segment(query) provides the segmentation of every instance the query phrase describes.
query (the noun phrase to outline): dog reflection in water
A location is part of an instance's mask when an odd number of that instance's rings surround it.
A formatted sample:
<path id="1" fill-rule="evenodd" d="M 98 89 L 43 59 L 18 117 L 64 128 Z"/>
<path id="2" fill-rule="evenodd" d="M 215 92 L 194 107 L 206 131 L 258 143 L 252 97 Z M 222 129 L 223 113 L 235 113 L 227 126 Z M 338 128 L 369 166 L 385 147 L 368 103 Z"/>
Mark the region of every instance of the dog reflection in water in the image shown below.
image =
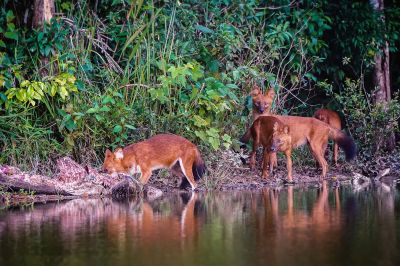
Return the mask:
<path id="1" fill-rule="evenodd" d="M 329 188 L 324 180 L 311 209 L 309 208 L 307 202 L 311 198 L 305 198 L 301 191 L 295 191 L 293 187 L 289 186 L 286 190 L 264 189 L 262 195 L 262 199 L 264 210 L 261 214 L 256 215 L 257 226 L 258 231 L 261 235 L 258 240 L 257 246 L 269 248 L 271 250 L 263 252 L 271 252 L 298 247 L 298 243 L 302 243 L 301 247 L 308 248 L 316 248 L 314 244 L 321 243 L 326 243 L 326 238 L 329 238 L 330 243 L 335 242 L 340 244 L 340 231 L 342 227 L 341 207 L 339 193 L 339 188 L 335 188 L 333 192 L 334 204 L 328 202 L 329 194 Z M 274 232 L 273 236 L 270 232 Z"/>
<path id="2" fill-rule="evenodd" d="M 198 193 L 182 193 L 179 195 L 169 197 L 166 199 L 149 202 L 142 202 L 135 206 L 139 211 L 135 214 L 127 212 L 117 216 L 113 219 L 110 219 L 107 224 L 108 228 L 109 237 L 114 239 L 119 242 L 131 239 L 139 239 L 142 245 L 156 245 L 161 247 L 163 245 L 178 245 L 182 243 L 182 240 L 189 240 L 196 237 L 200 228 L 202 219 L 201 204 L 198 198 Z"/>

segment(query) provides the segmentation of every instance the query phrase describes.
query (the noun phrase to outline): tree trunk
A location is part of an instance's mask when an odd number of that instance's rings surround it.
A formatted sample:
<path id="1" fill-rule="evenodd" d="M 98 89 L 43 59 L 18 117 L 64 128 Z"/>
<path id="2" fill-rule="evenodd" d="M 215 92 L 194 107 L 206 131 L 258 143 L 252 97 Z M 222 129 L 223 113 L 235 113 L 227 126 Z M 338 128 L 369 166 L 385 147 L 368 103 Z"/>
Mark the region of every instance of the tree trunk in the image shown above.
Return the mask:
<path id="1" fill-rule="evenodd" d="M 34 5 L 34 13 L 33 22 L 32 24 L 34 28 L 39 28 L 43 26 L 44 22 L 49 22 L 53 16 L 55 11 L 55 9 L 54 0 L 35 0 Z"/>
<path id="2" fill-rule="evenodd" d="M 36 195 L 42 194 L 49 195 L 56 195 L 70 196 L 74 195 L 66 191 L 57 189 L 56 187 L 46 184 L 36 184 L 25 182 L 25 181 L 14 178 L 10 178 L 4 175 L 0 175 L 0 186 L 5 187 L 8 191 L 17 192 L 21 190 L 21 189 L 27 192 L 29 192 L 34 191 Z"/>
<path id="3" fill-rule="evenodd" d="M 389 45 L 388 41 L 385 41 L 381 51 L 375 55 L 374 76 L 374 83 L 376 90 L 374 97 L 375 104 L 383 104 L 386 109 L 387 102 L 391 100 L 390 72 L 389 69 Z M 370 0 L 370 2 L 373 7 L 375 11 L 380 13 L 380 18 L 381 22 L 385 23 L 384 8 L 384 0 Z M 390 151 L 393 151 L 395 147 L 395 136 L 393 131 L 383 142 L 387 145 L 384 146 Z"/>
<path id="4" fill-rule="evenodd" d="M 387 102 L 391 99 L 390 81 L 389 62 L 389 44 L 386 40 L 380 53 L 375 56 L 374 77 L 374 81 L 377 91 L 375 94 L 375 103 L 381 103 L 385 104 Z M 379 19 L 384 23 L 385 19 L 383 12 L 384 8 L 384 0 L 370 0 L 370 2 L 376 12 L 378 12 L 381 14 Z"/>
<path id="5" fill-rule="evenodd" d="M 55 7 L 54 0 L 35 0 L 34 5 L 34 14 L 32 23 L 32 27 L 38 29 L 42 28 L 44 23 L 46 22 L 50 22 L 50 21 L 53 16 L 55 11 Z M 49 65 L 49 58 L 45 57 L 46 56 L 41 56 L 40 59 L 40 67 L 39 72 L 42 77 L 48 76 L 49 74 L 49 69 L 48 71 Z"/>
<path id="6" fill-rule="evenodd" d="M 389 63 L 389 46 L 386 41 L 381 53 L 375 56 L 374 77 L 374 83 L 377 90 L 375 94 L 375 103 L 379 103 L 386 104 L 391 98 L 390 80 Z"/>

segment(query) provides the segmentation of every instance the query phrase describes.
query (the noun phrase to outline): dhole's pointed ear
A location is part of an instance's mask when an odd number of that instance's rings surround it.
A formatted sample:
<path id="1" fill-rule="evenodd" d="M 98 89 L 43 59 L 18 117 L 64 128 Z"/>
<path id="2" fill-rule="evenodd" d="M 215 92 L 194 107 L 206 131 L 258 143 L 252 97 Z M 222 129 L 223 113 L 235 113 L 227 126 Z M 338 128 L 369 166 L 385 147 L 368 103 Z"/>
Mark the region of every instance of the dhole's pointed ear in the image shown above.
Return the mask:
<path id="1" fill-rule="evenodd" d="M 122 148 L 119 148 L 115 150 L 114 153 L 116 159 L 123 159 L 124 156 Z"/>
<path id="2" fill-rule="evenodd" d="M 250 96 L 254 97 L 252 98 L 256 97 L 261 94 L 261 91 L 256 85 L 250 93 Z"/>
<path id="3" fill-rule="evenodd" d="M 278 122 L 275 122 L 273 126 L 273 131 L 276 132 L 277 131 L 279 127 Z"/>
<path id="4" fill-rule="evenodd" d="M 113 154 L 108 148 L 105 153 L 105 157 L 109 157 L 113 156 Z"/>
<path id="5" fill-rule="evenodd" d="M 283 130 L 285 134 L 288 134 L 289 132 L 289 126 L 285 125 Z"/>
<path id="6" fill-rule="evenodd" d="M 273 99 L 275 96 L 275 92 L 273 88 L 271 88 L 267 90 L 265 94 L 265 97 L 268 98 Z"/>

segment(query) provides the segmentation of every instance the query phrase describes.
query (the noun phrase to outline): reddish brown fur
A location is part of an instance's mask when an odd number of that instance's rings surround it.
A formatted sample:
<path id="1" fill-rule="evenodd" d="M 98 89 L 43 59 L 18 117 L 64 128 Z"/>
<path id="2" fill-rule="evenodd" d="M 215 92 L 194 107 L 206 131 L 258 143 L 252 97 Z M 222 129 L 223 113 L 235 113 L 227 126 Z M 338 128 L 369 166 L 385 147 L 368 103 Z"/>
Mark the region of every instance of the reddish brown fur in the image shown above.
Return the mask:
<path id="1" fill-rule="evenodd" d="M 289 127 L 288 132 L 282 131 L 278 131 L 273 135 L 271 149 L 273 151 L 282 151 L 285 153 L 287 160 L 288 178 L 289 182 L 292 182 L 292 165 L 291 154 L 293 149 L 305 144 L 308 143 L 314 157 L 320 165 L 322 170 L 321 178 L 325 178 L 328 168 L 324 155 L 328 140 L 329 139 L 336 140 L 346 154 L 346 159 L 350 160 L 354 158 L 356 154 L 356 149 L 354 141 L 339 130 L 333 128 L 318 119 L 308 117 L 288 116 L 282 116 L 274 115 L 274 117 Z M 272 134 L 269 129 L 270 125 L 265 125 L 266 130 L 264 130 L 262 125 L 259 131 L 262 134 Z M 242 139 L 252 134 L 249 128 Z M 273 166 L 271 162 L 269 166 Z"/>
<path id="2" fill-rule="evenodd" d="M 257 119 L 259 115 L 269 115 L 271 111 L 273 101 L 275 94 L 274 90 L 271 88 L 266 91 L 264 95 L 259 87 L 256 84 L 250 94 L 252 97 L 252 102 L 253 106 L 252 110 L 253 114 L 253 121 Z"/>
<path id="3" fill-rule="evenodd" d="M 322 170 L 322 178 L 326 177 L 328 166 L 324 156 L 328 141 L 328 139 L 332 139 L 337 142 L 346 153 L 346 160 L 352 160 L 356 155 L 356 147 L 354 141 L 339 130 L 331 127 L 325 123 L 315 118 L 294 116 L 281 116 L 275 115 L 280 121 L 289 126 L 291 140 L 291 145 L 284 148 L 280 146 L 279 150 L 284 151 L 288 161 L 291 154 L 292 149 L 296 148 L 306 143 L 307 142 L 314 157 L 318 162 Z M 292 182 L 292 172 L 288 165 L 288 180 Z M 273 137 L 279 139 L 278 135 Z M 283 136 L 284 140 L 287 136 Z"/>
<path id="4" fill-rule="evenodd" d="M 263 145 L 263 149 L 262 178 L 268 178 L 268 173 L 267 168 L 269 167 L 272 171 L 274 164 L 276 167 L 276 154 L 273 152 L 271 152 L 271 146 L 273 141 L 274 135 L 280 132 L 284 132 L 288 133 L 288 127 L 283 124 L 280 120 L 275 117 L 269 116 L 259 116 L 254 122 L 250 128 L 246 133 L 241 139 L 242 142 L 247 143 L 251 139 L 253 139 L 253 145 L 251 154 L 250 159 L 250 167 L 253 171 L 255 169 L 256 159 L 256 151 L 259 145 Z"/>
<path id="5" fill-rule="evenodd" d="M 194 190 L 197 185 L 195 181 L 195 177 L 201 177 L 205 169 L 204 163 L 196 146 L 188 140 L 180 136 L 169 134 L 159 134 L 148 139 L 128 146 L 122 149 L 120 148 L 112 152 L 108 150 L 106 151 L 103 169 L 110 173 L 120 173 L 133 174 L 137 172 L 141 172 L 140 181 L 142 184 L 146 184 L 151 176 L 153 170 L 163 168 L 170 168 L 175 173 L 184 173 L 184 174 Z M 181 159 L 182 165 L 180 164 L 179 159 Z M 117 157 L 122 154 L 122 158 Z"/>
<path id="6" fill-rule="evenodd" d="M 338 113 L 334 111 L 326 109 L 319 109 L 314 113 L 314 117 L 326 123 L 332 127 L 341 130 L 342 128 L 341 121 L 340 117 Z M 333 148 L 333 155 L 332 159 L 336 166 L 337 166 L 339 147 L 338 149 L 338 144 L 334 141 Z"/>
<path id="7" fill-rule="evenodd" d="M 252 97 L 252 107 L 253 121 L 255 121 L 259 116 L 270 115 L 271 113 L 272 104 L 274 99 L 275 94 L 274 89 L 270 88 L 263 94 L 260 88 L 259 88 L 256 84 L 250 94 Z M 271 153 L 271 158 L 267 158 L 268 157 L 268 153 L 263 152 L 264 156 L 264 160 L 267 159 L 268 162 L 270 159 L 272 164 L 277 165 L 276 153 L 272 154 Z"/>

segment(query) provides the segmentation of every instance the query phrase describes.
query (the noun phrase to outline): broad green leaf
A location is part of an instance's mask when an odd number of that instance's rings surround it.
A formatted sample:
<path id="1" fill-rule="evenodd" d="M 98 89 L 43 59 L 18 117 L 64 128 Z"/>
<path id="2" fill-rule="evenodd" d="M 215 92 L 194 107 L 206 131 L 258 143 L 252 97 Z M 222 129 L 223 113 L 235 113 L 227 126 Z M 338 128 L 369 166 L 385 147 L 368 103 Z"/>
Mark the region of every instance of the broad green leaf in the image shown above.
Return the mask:
<path id="1" fill-rule="evenodd" d="M 127 124 L 124 126 L 129 129 L 134 130 L 137 128 L 131 125 Z"/>
<path id="2" fill-rule="evenodd" d="M 85 112 L 89 114 L 93 113 L 97 113 L 98 112 L 98 108 L 90 108 Z"/>
<path id="3" fill-rule="evenodd" d="M 37 37 L 37 38 L 39 42 L 43 39 L 44 35 L 44 33 L 43 32 L 39 32 L 38 36 Z"/>
<path id="4" fill-rule="evenodd" d="M 18 34 L 15 32 L 6 32 L 4 35 L 5 37 L 9 39 L 13 39 L 17 41 L 18 39 Z"/>
<path id="5" fill-rule="evenodd" d="M 6 14 L 6 18 L 7 22 L 8 22 L 12 21 L 15 17 L 12 10 L 8 10 L 8 12 Z"/>
<path id="6" fill-rule="evenodd" d="M 110 109 L 108 106 L 104 106 L 100 108 L 99 111 L 103 112 L 107 112 L 111 110 Z"/>
<path id="7" fill-rule="evenodd" d="M 214 31 L 204 26 L 200 25 L 195 25 L 194 28 L 197 29 L 197 30 L 202 32 L 208 34 L 214 33 Z"/>
<path id="8" fill-rule="evenodd" d="M 121 132 L 122 130 L 122 126 L 118 125 L 116 125 L 113 130 L 113 133 L 117 134 Z"/>

